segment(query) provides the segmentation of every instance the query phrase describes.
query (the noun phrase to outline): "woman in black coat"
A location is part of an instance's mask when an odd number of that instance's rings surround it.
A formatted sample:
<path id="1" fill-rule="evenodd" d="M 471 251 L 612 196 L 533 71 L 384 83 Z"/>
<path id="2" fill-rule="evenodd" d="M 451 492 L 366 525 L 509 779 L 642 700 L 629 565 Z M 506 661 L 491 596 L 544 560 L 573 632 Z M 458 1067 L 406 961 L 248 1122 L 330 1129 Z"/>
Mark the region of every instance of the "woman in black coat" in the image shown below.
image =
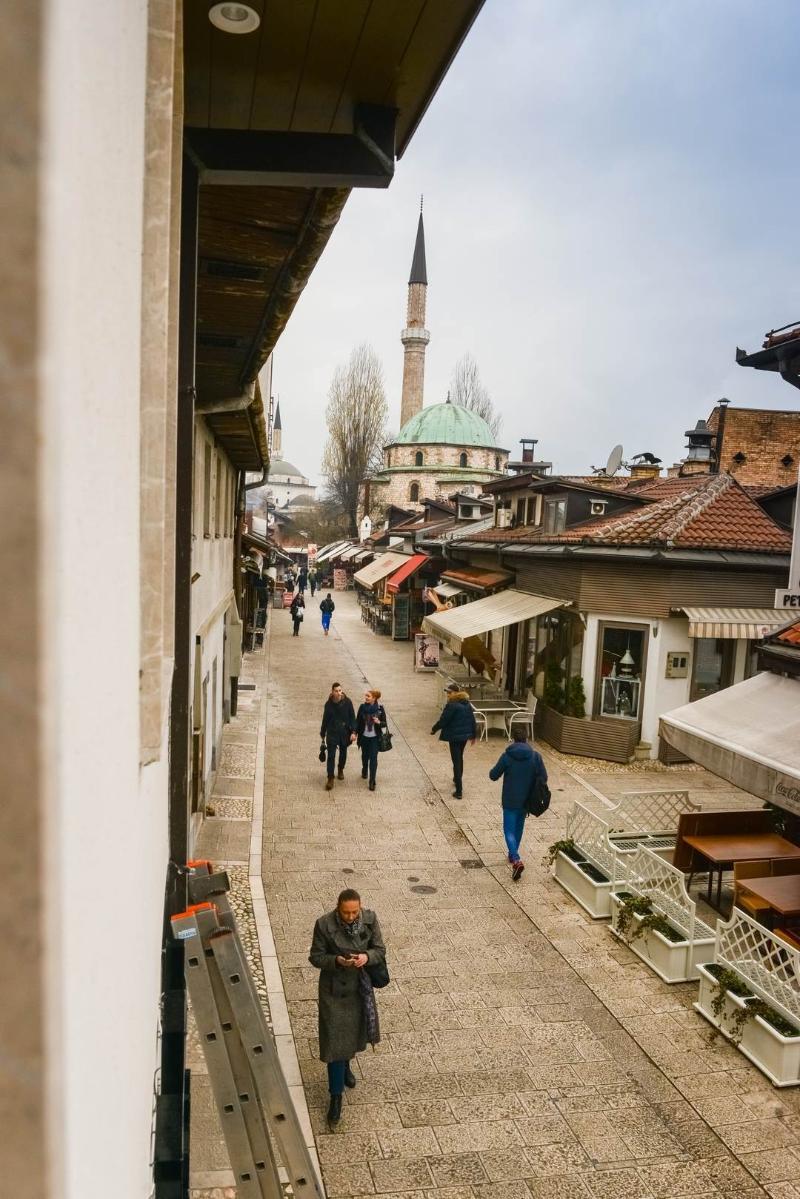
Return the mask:
<path id="1" fill-rule="evenodd" d="M 331 1125 L 340 1121 L 343 1087 L 355 1088 L 356 1080 L 350 1066 L 351 1059 L 369 1043 L 378 1044 L 380 1036 L 374 993 L 364 967 L 385 963 L 385 947 L 376 913 L 362 908 L 358 891 L 347 889 L 340 893 L 335 910 L 319 918 L 315 924 L 309 962 L 320 971 L 318 1002 L 320 1060 L 327 1064 L 330 1098 L 328 1120 Z"/>
<path id="2" fill-rule="evenodd" d="M 357 738 L 362 758 L 362 779 L 369 777 L 369 791 L 376 790 L 376 775 L 381 731 L 387 724 L 386 711 L 380 703 L 381 693 L 378 689 L 366 690 L 364 702 L 359 706 L 356 718 Z"/>
<path id="3" fill-rule="evenodd" d="M 299 590 L 291 602 L 290 611 L 293 623 L 293 636 L 299 636 L 300 627 L 304 617 L 304 611 L 305 605 L 302 593 Z"/>
<path id="4" fill-rule="evenodd" d="M 438 720 L 431 729 L 432 735 L 439 731 L 440 735 L 439 739 L 448 743 L 453 768 L 454 798 L 462 799 L 463 758 L 464 750 L 467 741 L 474 743 L 477 735 L 477 728 L 474 713 L 467 693 L 461 691 L 457 685 L 452 684 L 446 689 L 448 698 Z"/>

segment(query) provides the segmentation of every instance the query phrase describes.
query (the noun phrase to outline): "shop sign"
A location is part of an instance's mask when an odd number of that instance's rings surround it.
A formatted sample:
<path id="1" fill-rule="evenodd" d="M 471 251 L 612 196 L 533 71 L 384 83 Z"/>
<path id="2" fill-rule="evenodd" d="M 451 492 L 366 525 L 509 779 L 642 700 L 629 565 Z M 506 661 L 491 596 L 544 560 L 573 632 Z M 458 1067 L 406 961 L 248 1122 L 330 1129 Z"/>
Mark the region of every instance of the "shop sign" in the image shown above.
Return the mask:
<path id="1" fill-rule="evenodd" d="M 414 667 L 415 671 L 429 672 L 434 671 L 439 667 L 440 657 L 440 643 L 437 638 L 427 634 L 416 633 L 414 637 L 414 648 L 415 652 Z"/>
<path id="2" fill-rule="evenodd" d="M 778 609 L 795 609 L 800 610 L 800 591 L 794 591 L 787 589 L 778 589 L 775 593 L 775 601 L 774 606 Z"/>
<path id="3" fill-rule="evenodd" d="M 333 570 L 334 590 L 347 590 L 348 574 L 346 570 L 337 568 Z"/>

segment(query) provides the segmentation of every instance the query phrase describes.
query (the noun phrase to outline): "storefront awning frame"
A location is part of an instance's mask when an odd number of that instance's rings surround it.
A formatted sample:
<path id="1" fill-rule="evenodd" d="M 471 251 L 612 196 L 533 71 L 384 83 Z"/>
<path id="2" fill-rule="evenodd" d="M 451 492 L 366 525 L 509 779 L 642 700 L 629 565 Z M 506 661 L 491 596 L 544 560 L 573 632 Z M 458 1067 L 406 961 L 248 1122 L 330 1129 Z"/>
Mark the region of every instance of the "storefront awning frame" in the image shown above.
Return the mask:
<path id="1" fill-rule="evenodd" d="M 375 560 L 354 574 L 354 581 L 364 588 L 371 589 L 380 582 L 395 571 L 408 560 L 408 555 L 389 551 L 376 557 Z"/>
<path id="2" fill-rule="evenodd" d="M 689 637 L 696 638 L 739 639 L 758 640 L 779 628 L 786 623 L 786 614 L 784 610 L 770 608 L 700 607 L 684 607 L 679 610 L 689 619 Z"/>
<path id="3" fill-rule="evenodd" d="M 510 588 L 452 609 L 426 616 L 422 623 L 422 631 L 436 637 L 456 654 L 461 654 L 463 644 L 468 638 L 535 618 L 545 613 L 567 605 L 570 601 L 537 595 Z"/>
<path id="4" fill-rule="evenodd" d="M 426 563 L 430 561 L 428 555 L 424 554 L 415 554 L 405 563 L 388 579 L 387 588 L 391 593 L 396 594 L 403 582 L 410 578 Z"/>

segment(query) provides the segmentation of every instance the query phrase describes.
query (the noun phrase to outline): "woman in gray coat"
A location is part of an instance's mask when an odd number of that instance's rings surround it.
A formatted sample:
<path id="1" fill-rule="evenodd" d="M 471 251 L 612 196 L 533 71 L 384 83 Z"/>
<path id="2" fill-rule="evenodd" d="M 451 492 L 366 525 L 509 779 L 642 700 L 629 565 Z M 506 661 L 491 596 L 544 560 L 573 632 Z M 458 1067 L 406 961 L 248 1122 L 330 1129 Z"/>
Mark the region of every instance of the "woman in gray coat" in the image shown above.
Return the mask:
<path id="1" fill-rule="evenodd" d="M 320 1060 L 327 1063 L 330 1098 L 328 1124 L 336 1124 L 341 1116 L 342 1097 L 345 1085 L 352 1088 L 357 1084 L 350 1066 L 351 1057 L 364 1050 L 369 1040 L 374 1046 L 380 1039 L 372 985 L 363 967 L 385 963 L 385 949 L 378 919 L 374 912 L 362 908 L 360 896 L 355 890 L 347 889 L 340 892 L 336 909 L 316 920 L 309 958 L 312 965 L 320 970 L 319 991 L 319 1028 Z"/>

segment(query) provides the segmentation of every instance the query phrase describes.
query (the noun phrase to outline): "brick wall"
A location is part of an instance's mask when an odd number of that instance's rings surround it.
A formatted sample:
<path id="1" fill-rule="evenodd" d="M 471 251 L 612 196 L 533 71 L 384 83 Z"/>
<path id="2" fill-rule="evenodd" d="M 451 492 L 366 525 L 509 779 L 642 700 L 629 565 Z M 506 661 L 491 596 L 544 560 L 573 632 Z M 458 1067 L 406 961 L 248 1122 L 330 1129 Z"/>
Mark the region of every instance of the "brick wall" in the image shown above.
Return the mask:
<path id="1" fill-rule="evenodd" d="M 723 439 L 721 469 L 730 473 L 741 483 L 786 486 L 796 482 L 800 463 L 800 412 L 729 407 L 727 411 Z M 718 426 L 720 408 L 716 405 L 708 420 L 709 427 L 715 432 Z M 791 462 L 781 462 L 787 456 L 791 457 Z M 741 453 L 745 460 L 735 460 Z"/>

